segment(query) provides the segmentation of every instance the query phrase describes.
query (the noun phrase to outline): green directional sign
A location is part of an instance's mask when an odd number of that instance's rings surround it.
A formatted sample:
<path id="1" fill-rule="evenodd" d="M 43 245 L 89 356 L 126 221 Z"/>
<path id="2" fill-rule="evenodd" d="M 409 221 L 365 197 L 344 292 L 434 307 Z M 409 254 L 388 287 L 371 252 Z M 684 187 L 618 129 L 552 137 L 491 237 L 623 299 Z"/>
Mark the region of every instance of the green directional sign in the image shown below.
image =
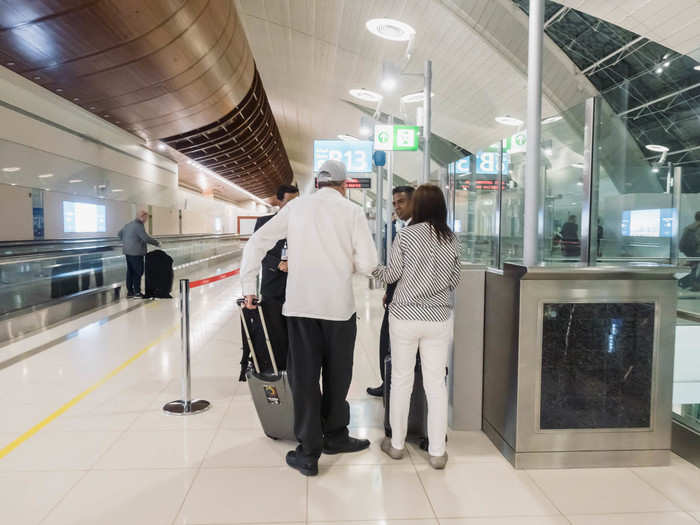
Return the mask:
<path id="1" fill-rule="evenodd" d="M 395 125 L 375 125 L 374 149 L 388 151 L 414 151 L 418 149 L 419 144 L 420 128 L 417 126 Z"/>

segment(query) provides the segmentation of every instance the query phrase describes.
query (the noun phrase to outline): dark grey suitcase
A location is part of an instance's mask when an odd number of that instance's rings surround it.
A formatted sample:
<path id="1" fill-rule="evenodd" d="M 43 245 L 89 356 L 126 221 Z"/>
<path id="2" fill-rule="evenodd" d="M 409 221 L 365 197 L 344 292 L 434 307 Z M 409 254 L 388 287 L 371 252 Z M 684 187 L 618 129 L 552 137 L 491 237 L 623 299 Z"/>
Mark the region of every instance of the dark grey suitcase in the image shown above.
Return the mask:
<path id="1" fill-rule="evenodd" d="M 250 349 L 253 366 L 248 368 L 246 377 L 253 401 L 265 434 L 272 439 L 278 439 L 296 441 L 294 430 L 294 408 L 292 392 L 289 383 L 287 372 L 278 368 L 268 334 L 262 307 L 258 306 L 259 319 L 265 335 L 265 342 L 268 356 L 273 368 L 271 373 L 260 369 L 260 361 L 256 355 L 261 349 L 254 346 L 243 311 L 243 300 L 238 300 L 242 323 L 247 342 Z"/>

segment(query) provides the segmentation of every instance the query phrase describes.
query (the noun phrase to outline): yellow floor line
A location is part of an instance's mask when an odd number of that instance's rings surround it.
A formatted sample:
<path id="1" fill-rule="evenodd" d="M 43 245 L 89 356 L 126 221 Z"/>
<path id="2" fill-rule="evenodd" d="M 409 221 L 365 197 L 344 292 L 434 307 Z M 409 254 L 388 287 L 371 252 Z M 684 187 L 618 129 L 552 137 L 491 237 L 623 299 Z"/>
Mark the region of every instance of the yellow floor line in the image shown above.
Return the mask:
<path id="1" fill-rule="evenodd" d="M 38 432 L 98 388 L 115 376 L 150 350 L 168 338 L 177 330 L 179 323 L 172 327 L 157 339 L 139 351 L 126 361 L 84 391 L 73 398 L 46 418 L 37 424 L 0 450 L 0 460 Z"/>

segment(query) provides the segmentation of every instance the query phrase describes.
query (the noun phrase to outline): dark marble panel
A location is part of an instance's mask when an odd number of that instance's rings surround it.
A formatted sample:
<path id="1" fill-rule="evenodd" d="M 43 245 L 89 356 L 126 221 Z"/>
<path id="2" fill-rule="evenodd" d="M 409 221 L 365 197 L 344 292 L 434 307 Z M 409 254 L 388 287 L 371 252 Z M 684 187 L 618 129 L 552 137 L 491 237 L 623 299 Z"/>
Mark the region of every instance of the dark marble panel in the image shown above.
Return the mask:
<path id="1" fill-rule="evenodd" d="M 544 305 L 540 427 L 545 429 L 616 428 L 643 428 L 650 426 L 651 400 L 651 385 L 654 329 L 654 303 L 549 303 Z"/>

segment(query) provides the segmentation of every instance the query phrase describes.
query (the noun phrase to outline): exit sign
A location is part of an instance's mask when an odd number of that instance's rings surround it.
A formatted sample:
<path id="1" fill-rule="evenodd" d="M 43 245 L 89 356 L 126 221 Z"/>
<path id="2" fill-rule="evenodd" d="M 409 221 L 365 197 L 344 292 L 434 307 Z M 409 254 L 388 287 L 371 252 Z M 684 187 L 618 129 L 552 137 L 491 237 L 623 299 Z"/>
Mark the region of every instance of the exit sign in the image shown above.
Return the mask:
<path id="1" fill-rule="evenodd" d="M 393 125 L 375 125 L 374 150 L 397 151 L 414 151 L 418 149 L 420 128 L 417 126 Z"/>

